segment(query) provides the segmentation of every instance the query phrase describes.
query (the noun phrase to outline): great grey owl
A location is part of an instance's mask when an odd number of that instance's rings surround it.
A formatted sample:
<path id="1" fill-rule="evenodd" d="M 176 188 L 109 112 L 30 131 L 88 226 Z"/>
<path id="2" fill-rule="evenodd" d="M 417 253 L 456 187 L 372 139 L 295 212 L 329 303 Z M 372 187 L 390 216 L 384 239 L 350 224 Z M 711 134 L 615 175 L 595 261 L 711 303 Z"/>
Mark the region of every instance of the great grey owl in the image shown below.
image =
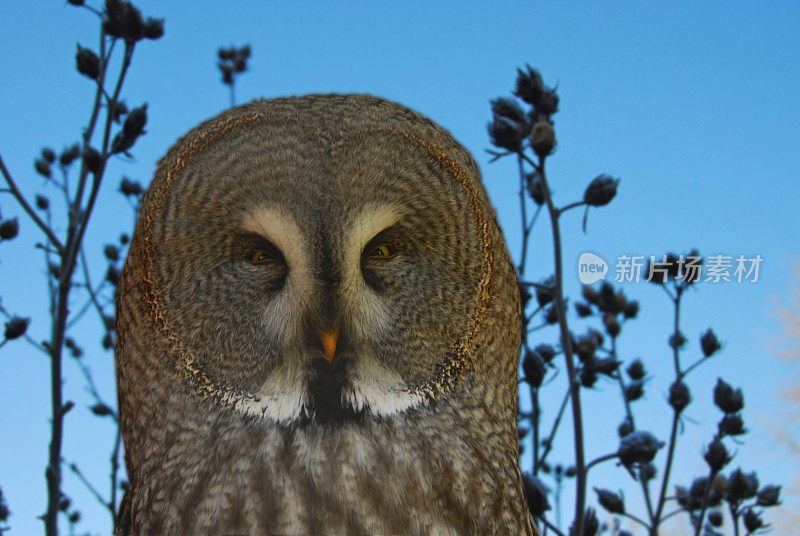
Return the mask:
<path id="1" fill-rule="evenodd" d="M 372 96 L 315 95 L 254 102 L 225 112 L 190 131 L 163 157 L 144 199 L 117 295 L 117 367 L 120 415 L 129 481 L 118 522 L 120 534 L 533 534 L 520 472 L 516 411 L 521 305 L 515 272 L 474 160 L 445 130 L 407 108 Z"/>

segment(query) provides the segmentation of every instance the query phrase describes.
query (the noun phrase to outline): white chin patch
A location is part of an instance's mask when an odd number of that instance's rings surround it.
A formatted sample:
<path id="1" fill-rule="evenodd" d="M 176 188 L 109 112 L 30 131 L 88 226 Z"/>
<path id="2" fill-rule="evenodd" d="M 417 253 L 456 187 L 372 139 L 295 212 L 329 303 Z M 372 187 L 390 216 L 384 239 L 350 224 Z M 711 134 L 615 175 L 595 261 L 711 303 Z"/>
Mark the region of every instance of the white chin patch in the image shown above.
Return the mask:
<path id="1" fill-rule="evenodd" d="M 409 391 L 397 375 L 377 363 L 367 364 L 361 362 L 348 375 L 348 385 L 343 388 L 341 396 L 342 408 L 357 413 L 364 412 L 365 416 L 372 415 L 376 417 L 391 417 L 414 407 L 424 404 L 425 400 L 420 394 Z M 309 399 L 308 375 L 296 373 L 272 375 L 253 397 L 246 397 L 230 401 L 236 410 L 245 414 L 280 424 L 287 425 L 307 419 L 309 408 L 313 409 L 313 405 Z"/>
<path id="2" fill-rule="evenodd" d="M 245 414 L 281 424 L 288 424 L 300 418 L 303 408 L 306 404 L 306 393 L 296 391 L 278 393 L 260 394 L 255 398 L 240 399 L 233 403 L 234 409 Z"/>
<path id="3" fill-rule="evenodd" d="M 378 417 L 388 417 L 422 404 L 425 400 L 420 394 L 410 391 L 399 376 L 378 363 L 361 361 L 351 373 L 350 380 L 351 388 L 345 391 L 343 395 L 345 403 L 353 407 L 357 411 L 365 410 Z"/>
<path id="4" fill-rule="evenodd" d="M 307 387 L 304 375 L 299 371 L 288 370 L 285 374 L 271 375 L 255 395 L 254 399 L 240 400 L 234 405 L 237 410 L 250 415 L 282 424 L 287 424 L 300 418 L 303 409 L 307 402 Z"/>
<path id="5" fill-rule="evenodd" d="M 423 396 L 398 387 L 387 390 L 384 386 L 372 385 L 353 386 L 353 388 L 349 393 L 345 393 L 345 402 L 353 407 L 357 411 L 365 410 L 373 415 L 381 417 L 389 417 L 403 412 L 408 409 L 422 404 Z"/>

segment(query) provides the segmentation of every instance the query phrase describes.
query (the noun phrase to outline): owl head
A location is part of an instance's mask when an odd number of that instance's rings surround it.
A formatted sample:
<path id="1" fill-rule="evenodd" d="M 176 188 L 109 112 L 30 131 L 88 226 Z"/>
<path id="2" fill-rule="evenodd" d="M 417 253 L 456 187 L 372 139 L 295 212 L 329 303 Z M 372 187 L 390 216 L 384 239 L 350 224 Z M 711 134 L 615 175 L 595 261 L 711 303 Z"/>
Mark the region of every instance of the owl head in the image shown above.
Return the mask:
<path id="1" fill-rule="evenodd" d="M 468 397 L 507 418 L 515 413 L 520 317 L 519 293 L 513 269 L 477 167 L 469 155 L 445 130 L 404 107 L 370 96 L 315 95 L 306 97 L 259 101 L 230 110 L 192 130 L 164 156 L 143 202 L 120 293 L 133 286 L 141 293 L 141 321 L 172 350 L 148 356 L 148 366 L 213 406 L 288 426 L 326 426 L 336 422 L 387 418 Z"/>

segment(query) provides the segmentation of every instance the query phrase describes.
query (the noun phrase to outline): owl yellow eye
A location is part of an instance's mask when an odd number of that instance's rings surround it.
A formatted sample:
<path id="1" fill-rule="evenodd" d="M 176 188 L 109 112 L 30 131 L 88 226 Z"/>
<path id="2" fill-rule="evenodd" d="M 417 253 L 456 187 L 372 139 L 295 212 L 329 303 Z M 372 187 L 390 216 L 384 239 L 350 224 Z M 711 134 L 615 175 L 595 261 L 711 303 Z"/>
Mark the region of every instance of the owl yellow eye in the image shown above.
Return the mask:
<path id="1" fill-rule="evenodd" d="M 249 232 L 240 232 L 232 235 L 231 240 L 231 255 L 234 259 L 246 262 L 253 265 L 264 265 L 268 267 L 287 267 L 284 255 L 274 244 L 260 235 Z"/>
<path id="2" fill-rule="evenodd" d="M 389 259 L 395 255 L 395 250 L 391 245 L 387 244 L 381 244 L 376 247 L 369 252 L 369 257 L 373 259 Z"/>
<path id="3" fill-rule="evenodd" d="M 269 252 L 265 250 L 253 250 L 248 253 L 247 260 L 253 264 L 263 264 L 276 261 L 276 257 Z"/>

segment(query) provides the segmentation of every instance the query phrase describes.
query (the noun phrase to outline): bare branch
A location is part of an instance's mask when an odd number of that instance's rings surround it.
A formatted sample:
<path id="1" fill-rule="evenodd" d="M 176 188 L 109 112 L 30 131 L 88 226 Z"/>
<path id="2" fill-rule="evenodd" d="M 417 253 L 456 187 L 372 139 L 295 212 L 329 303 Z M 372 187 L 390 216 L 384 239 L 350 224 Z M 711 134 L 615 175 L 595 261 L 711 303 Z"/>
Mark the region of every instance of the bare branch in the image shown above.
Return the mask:
<path id="1" fill-rule="evenodd" d="M 1 154 L 0 156 L 0 171 L 9 186 L 10 192 L 34 222 L 45 234 L 56 249 L 60 252 L 64 250 L 64 246 L 61 242 L 55 235 L 48 225 L 46 225 L 36 213 L 21 193 L 3 161 Z"/>
<path id="2" fill-rule="evenodd" d="M 109 507 L 109 503 L 105 501 L 101 494 L 99 493 L 85 477 L 74 462 L 70 466 L 71 471 L 75 474 L 98 501 L 102 505 L 107 508 Z"/>

